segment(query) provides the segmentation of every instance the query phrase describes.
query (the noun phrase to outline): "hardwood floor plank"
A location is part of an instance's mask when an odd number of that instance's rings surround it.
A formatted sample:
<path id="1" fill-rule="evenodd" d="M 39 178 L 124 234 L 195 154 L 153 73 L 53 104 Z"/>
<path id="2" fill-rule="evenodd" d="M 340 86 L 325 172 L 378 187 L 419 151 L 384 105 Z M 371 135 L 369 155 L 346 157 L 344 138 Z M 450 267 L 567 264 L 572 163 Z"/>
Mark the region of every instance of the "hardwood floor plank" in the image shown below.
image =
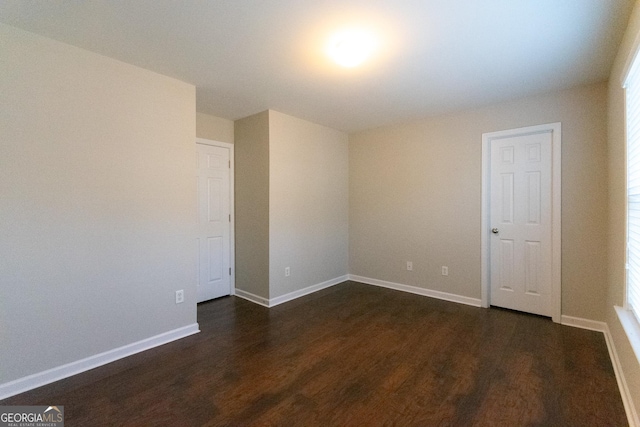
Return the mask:
<path id="1" fill-rule="evenodd" d="M 543 426 L 625 426 L 627 422 L 603 334 L 554 324 L 549 319 L 500 309 L 481 309 L 351 282 L 347 282 L 269 309 L 231 296 L 202 304 L 197 308 L 201 333 L 2 401 L 2 405 L 64 404 L 67 426 L 108 425 L 136 426 L 159 425 L 210 426 Z"/>

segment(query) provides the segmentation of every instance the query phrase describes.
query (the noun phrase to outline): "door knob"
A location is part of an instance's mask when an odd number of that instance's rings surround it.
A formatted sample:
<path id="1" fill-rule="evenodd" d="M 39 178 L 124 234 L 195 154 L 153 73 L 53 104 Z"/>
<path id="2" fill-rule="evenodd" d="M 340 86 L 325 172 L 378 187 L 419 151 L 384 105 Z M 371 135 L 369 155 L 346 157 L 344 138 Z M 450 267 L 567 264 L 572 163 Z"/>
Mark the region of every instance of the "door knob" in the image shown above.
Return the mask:
<path id="1" fill-rule="evenodd" d="M 499 233 L 499 229 L 497 228 L 492 228 L 492 230 L 491 230 L 493 234 L 497 234 Z"/>

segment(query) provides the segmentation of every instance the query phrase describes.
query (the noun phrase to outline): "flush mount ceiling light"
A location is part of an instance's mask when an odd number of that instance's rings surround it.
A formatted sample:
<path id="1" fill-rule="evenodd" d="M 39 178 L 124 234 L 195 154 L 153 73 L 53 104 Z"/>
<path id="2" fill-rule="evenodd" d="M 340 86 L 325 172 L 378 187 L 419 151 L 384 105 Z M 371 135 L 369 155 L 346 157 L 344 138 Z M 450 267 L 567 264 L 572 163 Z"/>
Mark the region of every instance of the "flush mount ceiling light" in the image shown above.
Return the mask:
<path id="1" fill-rule="evenodd" d="M 355 67 L 361 64 L 374 52 L 376 45 L 376 40 L 372 34 L 363 30 L 353 30 L 344 30 L 335 34 L 330 40 L 327 46 L 327 53 L 335 62 L 344 67 L 350 68 Z"/>

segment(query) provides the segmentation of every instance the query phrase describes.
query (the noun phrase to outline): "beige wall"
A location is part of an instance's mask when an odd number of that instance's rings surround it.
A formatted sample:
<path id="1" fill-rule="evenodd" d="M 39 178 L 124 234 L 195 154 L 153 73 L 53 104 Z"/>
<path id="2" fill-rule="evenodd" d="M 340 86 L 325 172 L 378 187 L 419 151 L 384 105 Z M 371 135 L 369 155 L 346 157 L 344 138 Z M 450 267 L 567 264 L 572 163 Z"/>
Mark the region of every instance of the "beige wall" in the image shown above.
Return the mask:
<path id="1" fill-rule="evenodd" d="M 601 83 L 454 114 L 358 133 L 350 136 L 350 273 L 368 277 L 476 298 L 480 298 L 481 145 L 482 133 L 553 122 L 562 122 L 562 211 L 562 314 L 601 321 L 605 319 L 607 218 L 606 159 L 606 83 Z M 442 265 L 449 266 L 449 277 L 440 276 Z M 406 261 L 413 261 L 413 271 L 406 271 Z"/>
<path id="2" fill-rule="evenodd" d="M 234 121 L 198 112 L 196 115 L 196 137 L 222 142 L 230 143 L 234 143 Z"/>
<path id="3" fill-rule="evenodd" d="M 269 110 L 235 122 L 236 206 L 236 288 L 266 299 L 272 299 L 282 295 L 346 275 L 348 270 L 348 136 L 344 133 L 274 111 Z M 284 275 L 285 266 L 292 271 L 288 278 Z"/>
<path id="4" fill-rule="evenodd" d="M 235 142 L 234 146 L 235 164 L 235 236 L 236 288 L 266 299 L 269 299 L 269 112 L 266 111 L 235 122 Z"/>
<path id="5" fill-rule="evenodd" d="M 195 323 L 196 307 L 194 226 L 195 206 L 193 171 L 195 127 L 195 88 L 185 83 L 17 29 L 0 25 L 0 177 L 0 363 L 0 384 L 30 375 Z M 174 301 L 176 289 L 185 289 L 185 303 L 177 306 Z"/>
<path id="6" fill-rule="evenodd" d="M 345 133 L 309 122 L 271 110 L 269 114 L 270 155 L 270 198 L 269 202 L 270 256 L 270 294 L 272 298 L 346 275 L 348 271 L 348 137 Z M 290 267 L 291 274 L 288 278 L 284 276 L 285 267 Z"/>
<path id="7" fill-rule="evenodd" d="M 626 145 L 625 141 L 624 94 L 621 83 L 629 55 L 635 50 L 634 41 L 640 32 L 640 6 L 636 3 L 612 70 L 609 83 L 608 134 L 609 143 L 608 148 L 609 194 L 608 207 L 609 220 L 608 229 L 609 236 L 608 303 L 606 309 L 606 319 L 636 408 L 640 408 L 640 367 L 614 309 L 615 305 L 620 306 L 624 305 L 625 283 L 626 236 L 626 194 L 625 155 Z"/>

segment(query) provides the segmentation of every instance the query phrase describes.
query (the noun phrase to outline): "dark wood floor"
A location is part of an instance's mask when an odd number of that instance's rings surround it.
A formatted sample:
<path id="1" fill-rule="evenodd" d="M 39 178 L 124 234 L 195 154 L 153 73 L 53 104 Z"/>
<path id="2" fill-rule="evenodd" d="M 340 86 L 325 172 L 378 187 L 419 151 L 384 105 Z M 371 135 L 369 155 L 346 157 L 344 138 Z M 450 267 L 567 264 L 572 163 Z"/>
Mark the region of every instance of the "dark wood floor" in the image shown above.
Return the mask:
<path id="1" fill-rule="evenodd" d="M 303 426 L 625 426 L 627 422 L 603 334 L 554 324 L 549 319 L 497 309 L 480 309 L 351 282 L 345 283 L 270 309 L 231 296 L 199 305 L 198 312 L 201 333 L 0 402 L 0 405 L 65 405 L 66 426 L 138 425 L 189 426 L 247 425 Z"/>

